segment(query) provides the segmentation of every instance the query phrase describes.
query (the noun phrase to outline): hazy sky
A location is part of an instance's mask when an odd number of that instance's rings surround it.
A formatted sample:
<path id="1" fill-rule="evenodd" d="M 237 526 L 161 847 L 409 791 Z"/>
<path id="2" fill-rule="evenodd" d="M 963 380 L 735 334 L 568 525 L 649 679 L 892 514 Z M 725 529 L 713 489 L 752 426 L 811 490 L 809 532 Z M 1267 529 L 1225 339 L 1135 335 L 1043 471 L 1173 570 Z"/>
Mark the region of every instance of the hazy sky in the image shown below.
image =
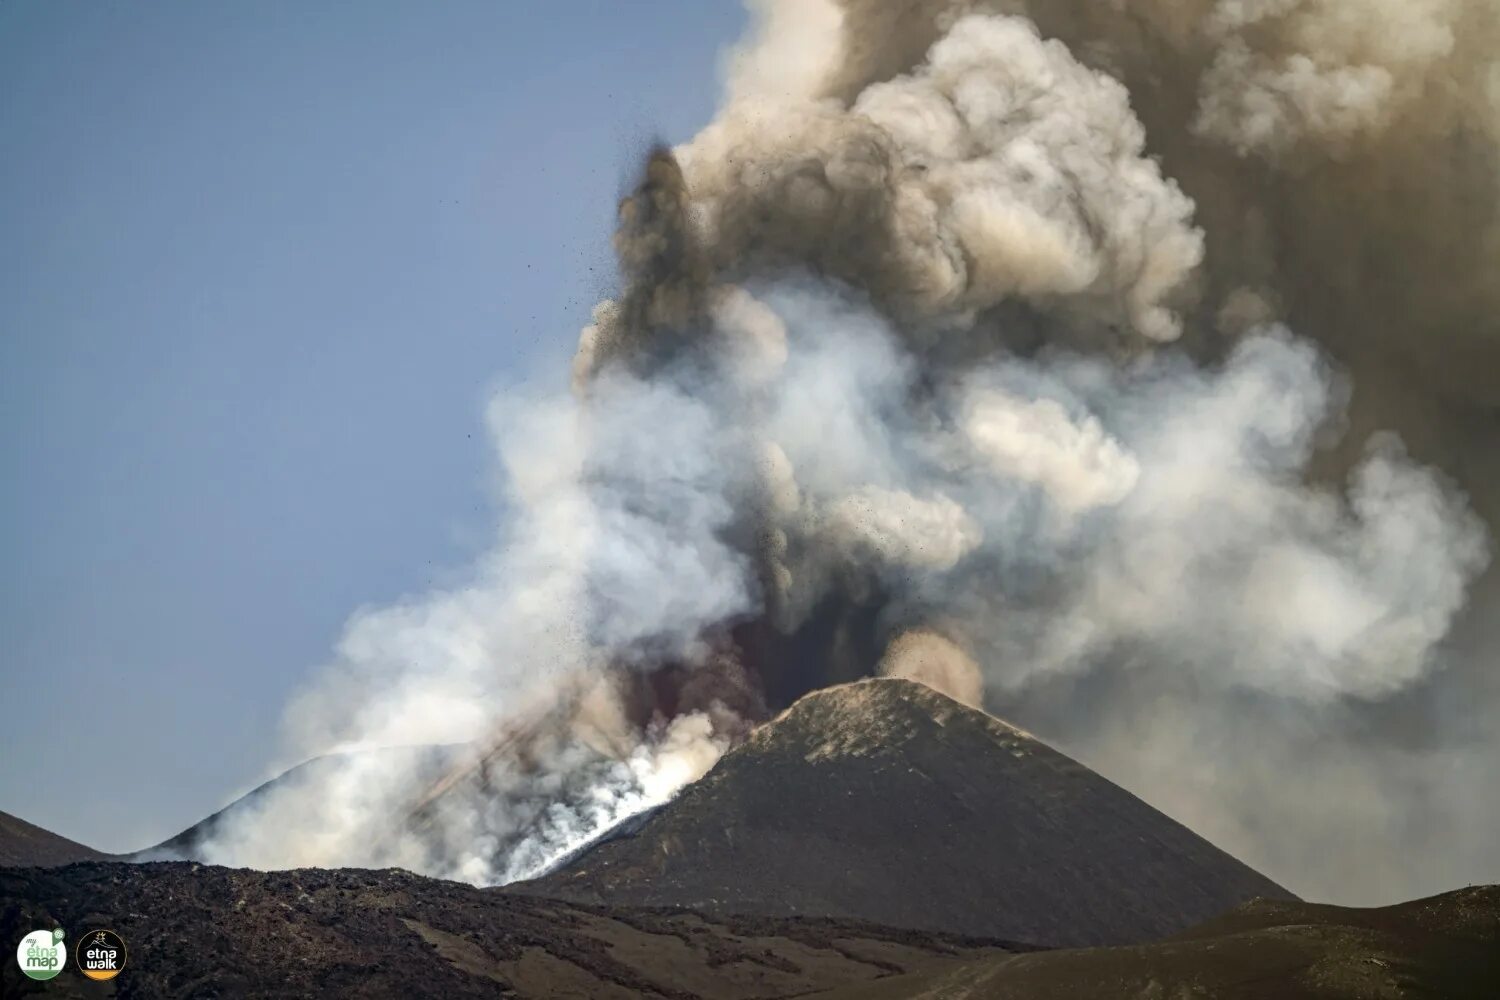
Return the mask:
<path id="1" fill-rule="evenodd" d="M 0 4 L 0 549 L 0 676 L 5 692 L 0 734 L 0 808 L 105 850 L 134 850 L 181 830 L 266 775 L 285 698 L 325 660 L 350 611 L 452 578 L 488 540 L 492 472 L 480 419 L 488 392 L 530 376 L 563 382 L 578 328 L 612 279 L 608 243 L 615 202 L 652 137 L 683 140 L 709 117 L 716 94 L 718 52 L 739 33 L 744 15 L 735 0 L 76 3 L 12 0 Z"/>

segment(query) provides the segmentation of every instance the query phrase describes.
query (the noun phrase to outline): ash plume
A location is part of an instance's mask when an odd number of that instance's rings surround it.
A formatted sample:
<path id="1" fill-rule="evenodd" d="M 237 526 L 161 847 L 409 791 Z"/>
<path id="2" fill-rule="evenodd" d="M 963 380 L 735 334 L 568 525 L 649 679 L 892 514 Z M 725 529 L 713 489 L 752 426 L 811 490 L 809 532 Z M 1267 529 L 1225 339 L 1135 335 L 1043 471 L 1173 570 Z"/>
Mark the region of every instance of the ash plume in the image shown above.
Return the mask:
<path id="1" fill-rule="evenodd" d="M 628 813 L 666 799 L 759 721 L 806 691 L 877 672 L 914 678 L 1025 725 L 1300 893 L 1374 903 L 1497 877 L 1494 711 L 1500 700 L 1484 613 L 1495 605 L 1486 526 L 1500 516 L 1499 283 L 1500 8 L 1490 0 L 1155 0 L 1127 5 L 925 0 L 758 0 L 751 35 L 725 58 L 725 99 L 714 120 L 686 145 L 652 152 L 616 229 L 621 286 L 581 334 L 569 397 L 497 400 L 493 422 L 512 512 L 469 586 L 355 616 L 331 670 L 291 713 L 298 745 L 479 741 L 473 759 L 435 789 L 408 775 L 359 774 L 362 801 L 331 809 L 305 797 L 213 845 L 219 859 L 291 864 L 289 841 L 319 845 L 297 863 L 391 863 L 487 883 L 533 874 Z"/>

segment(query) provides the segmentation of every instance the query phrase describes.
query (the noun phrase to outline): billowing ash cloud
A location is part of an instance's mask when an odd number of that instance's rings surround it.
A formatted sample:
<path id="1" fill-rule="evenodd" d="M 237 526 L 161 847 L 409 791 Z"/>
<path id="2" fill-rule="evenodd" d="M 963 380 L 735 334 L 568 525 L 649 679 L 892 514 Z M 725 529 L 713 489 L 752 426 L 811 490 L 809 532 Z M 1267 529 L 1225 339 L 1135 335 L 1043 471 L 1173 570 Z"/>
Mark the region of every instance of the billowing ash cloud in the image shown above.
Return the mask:
<path id="1" fill-rule="evenodd" d="M 387 862 L 488 883 L 525 876 L 700 774 L 752 724 L 807 690 L 877 672 L 915 678 L 1039 732 L 1298 891 L 1339 900 L 1375 901 L 1500 875 L 1491 839 L 1500 799 L 1485 775 L 1500 759 L 1490 725 L 1500 694 L 1489 660 L 1486 520 L 1500 515 L 1496 452 L 1500 98 L 1496 5 L 1454 0 L 1148 0 L 1128 5 L 917 0 L 759 0 L 752 35 L 728 57 L 726 99 L 714 121 L 684 147 L 653 152 L 617 228 L 622 287 L 582 332 L 569 398 L 498 400 L 494 422 L 514 512 L 469 586 L 356 616 L 327 678 L 295 707 L 292 727 L 308 744 L 478 741 L 471 761 L 438 783 L 365 768 L 353 801 L 291 792 L 208 847 L 209 857 L 262 864 Z"/>

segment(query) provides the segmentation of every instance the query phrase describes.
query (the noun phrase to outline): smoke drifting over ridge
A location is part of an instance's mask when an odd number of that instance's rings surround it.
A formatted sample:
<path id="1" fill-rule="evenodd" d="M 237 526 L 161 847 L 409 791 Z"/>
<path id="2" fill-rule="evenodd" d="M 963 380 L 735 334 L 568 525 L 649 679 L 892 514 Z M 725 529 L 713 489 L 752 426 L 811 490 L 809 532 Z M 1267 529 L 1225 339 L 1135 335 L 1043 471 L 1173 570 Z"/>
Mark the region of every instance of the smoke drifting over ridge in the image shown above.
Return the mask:
<path id="1" fill-rule="evenodd" d="M 355 617 L 328 677 L 294 708 L 292 728 L 305 742 L 440 742 L 502 734 L 433 796 L 397 768 L 354 775 L 352 797 L 289 793 L 207 848 L 208 858 L 264 865 L 391 863 L 487 883 L 531 874 L 631 811 L 664 800 L 761 719 L 805 691 L 877 671 L 916 678 L 1031 727 L 1300 893 L 1371 903 L 1500 875 L 1486 832 L 1500 816 L 1500 795 L 1484 777 L 1500 753 L 1485 725 L 1500 701 L 1481 609 L 1491 605 L 1484 520 L 1500 516 L 1496 425 L 1500 159 L 1500 9 L 1490 2 L 1152 0 L 1137 5 L 767 0 L 751 37 L 728 58 L 725 104 L 696 139 L 652 154 L 615 237 L 623 286 L 580 337 L 571 398 L 497 400 L 493 421 L 515 512 L 469 587 Z"/>

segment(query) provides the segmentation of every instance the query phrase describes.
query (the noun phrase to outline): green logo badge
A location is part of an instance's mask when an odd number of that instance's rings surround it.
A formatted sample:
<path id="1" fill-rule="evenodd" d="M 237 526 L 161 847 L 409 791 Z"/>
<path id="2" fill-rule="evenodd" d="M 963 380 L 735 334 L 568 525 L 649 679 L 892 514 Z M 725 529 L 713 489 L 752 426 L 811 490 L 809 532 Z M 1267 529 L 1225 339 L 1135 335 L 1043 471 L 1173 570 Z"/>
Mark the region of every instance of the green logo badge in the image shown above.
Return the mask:
<path id="1" fill-rule="evenodd" d="M 58 975 L 66 965 L 66 946 L 64 942 L 64 931 L 60 928 L 52 930 L 40 930 L 29 933 L 21 942 L 17 950 L 17 961 L 25 975 L 36 980 L 48 980 Z"/>

